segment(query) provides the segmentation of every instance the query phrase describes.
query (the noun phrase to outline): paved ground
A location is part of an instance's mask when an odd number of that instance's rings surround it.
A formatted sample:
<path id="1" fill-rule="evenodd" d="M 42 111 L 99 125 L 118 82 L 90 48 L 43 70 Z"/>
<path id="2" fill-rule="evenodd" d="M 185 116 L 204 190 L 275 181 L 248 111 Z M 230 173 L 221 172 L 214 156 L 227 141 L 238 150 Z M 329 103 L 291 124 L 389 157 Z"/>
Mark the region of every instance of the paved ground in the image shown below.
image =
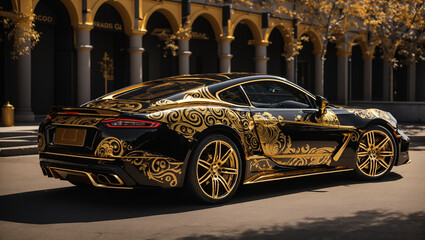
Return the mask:
<path id="1" fill-rule="evenodd" d="M 38 157 L 34 155 L 7 157 L 0 158 L 0 239 L 206 239 L 382 239 L 425 239 L 425 158 L 424 143 L 419 143 L 411 151 L 412 164 L 394 168 L 392 173 L 381 181 L 372 183 L 355 180 L 346 174 L 325 175 L 244 186 L 240 189 L 230 203 L 216 206 L 198 204 L 185 197 L 181 191 L 138 190 L 125 191 L 97 189 L 79 189 L 66 182 L 43 177 L 38 166 Z"/>
<path id="2" fill-rule="evenodd" d="M 36 154 L 38 150 L 37 149 L 37 141 L 38 123 L 33 123 L 31 124 L 21 124 L 17 126 L 11 127 L 0 127 L 0 157 L 6 156 L 10 156 L 28 154 Z"/>

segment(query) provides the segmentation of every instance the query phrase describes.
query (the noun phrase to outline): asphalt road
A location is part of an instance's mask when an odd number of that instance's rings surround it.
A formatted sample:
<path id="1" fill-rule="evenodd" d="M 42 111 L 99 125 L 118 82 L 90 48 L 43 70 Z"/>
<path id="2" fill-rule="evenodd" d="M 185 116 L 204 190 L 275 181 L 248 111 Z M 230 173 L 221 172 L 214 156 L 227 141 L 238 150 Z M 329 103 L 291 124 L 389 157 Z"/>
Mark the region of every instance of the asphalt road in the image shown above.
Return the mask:
<path id="1" fill-rule="evenodd" d="M 425 147 L 416 143 L 410 153 L 412 160 L 410 165 L 395 167 L 390 175 L 378 182 L 365 182 L 356 180 L 346 173 L 317 176 L 250 185 L 241 187 L 230 203 L 216 206 L 199 204 L 184 196 L 183 191 L 139 190 L 79 189 L 66 182 L 44 177 L 39 168 L 37 155 L 6 157 L 0 158 L 0 239 L 249 239 L 425 239 Z"/>

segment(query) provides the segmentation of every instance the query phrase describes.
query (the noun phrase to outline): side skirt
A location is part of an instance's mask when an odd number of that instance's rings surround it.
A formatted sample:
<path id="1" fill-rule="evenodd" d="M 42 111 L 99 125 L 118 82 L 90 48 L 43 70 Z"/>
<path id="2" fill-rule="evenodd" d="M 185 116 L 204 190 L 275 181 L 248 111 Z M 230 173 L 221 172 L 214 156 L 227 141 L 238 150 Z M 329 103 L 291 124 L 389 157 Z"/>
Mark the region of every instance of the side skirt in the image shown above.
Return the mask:
<path id="1" fill-rule="evenodd" d="M 281 172 L 279 171 L 266 171 L 255 175 L 244 181 L 243 184 L 250 184 L 262 182 L 266 182 L 278 180 L 294 178 L 308 176 L 325 174 L 332 173 L 351 171 L 354 170 L 349 168 L 343 167 L 336 167 L 334 168 L 313 168 L 298 170 L 293 170 Z"/>

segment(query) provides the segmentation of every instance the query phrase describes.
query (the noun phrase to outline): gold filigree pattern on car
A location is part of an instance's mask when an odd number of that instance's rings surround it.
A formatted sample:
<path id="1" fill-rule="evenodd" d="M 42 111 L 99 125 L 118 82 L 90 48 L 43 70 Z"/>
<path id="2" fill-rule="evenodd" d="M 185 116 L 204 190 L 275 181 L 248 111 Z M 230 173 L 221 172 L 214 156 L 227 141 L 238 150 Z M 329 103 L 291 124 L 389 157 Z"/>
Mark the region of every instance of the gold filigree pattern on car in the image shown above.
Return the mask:
<path id="1" fill-rule="evenodd" d="M 168 123 L 169 128 L 181 134 L 188 139 L 192 139 L 194 134 L 202 131 L 211 126 L 221 124 L 233 126 L 239 131 L 248 130 L 250 124 L 247 119 L 244 119 L 232 110 L 219 107 L 194 107 L 190 108 L 185 108 L 161 111 L 147 115 L 150 119 Z"/>
<path id="2" fill-rule="evenodd" d="M 285 154 L 289 154 L 284 158 L 272 158 L 275 162 L 281 165 L 296 166 L 321 165 L 329 165 L 332 160 L 331 156 L 334 151 L 336 147 L 333 148 L 329 147 L 316 148 L 312 148 L 307 144 L 306 146 L 298 148 L 289 148 Z"/>
<path id="3" fill-rule="evenodd" d="M 254 122 L 258 123 L 256 128 L 263 150 L 264 154 L 268 156 L 278 155 L 286 151 L 291 147 L 291 140 L 290 136 L 284 135 L 280 130 L 278 124 L 282 126 L 285 124 L 282 116 L 275 117 L 271 114 L 267 112 L 261 113 L 263 114 L 258 113 L 254 115 Z"/>
<path id="4" fill-rule="evenodd" d="M 301 115 L 297 115 L 295 119 L 296 122 L 312 123 L 316 123 L 324 125 L 340 125 L 339 119 L 338 118 L 336 114 L 331 110 L 327 109 L 326 113 L 320 116 L 319 116 L 316 114 L 309 114 L 304 117 L 304 119 Z"/>
<path id="5" fill-rule="evenodd" d="M 104 109 L 115 110 L 129 112 L 136 112 L 140 111 L 143 107 L 142 103 L 137 101 L 128 100 L 114 99 L 102 99 L 100 100 L 96 100 L 86 105 L 85 107 L 99 108 Z"/>
<path id="6" fill-rule="evenodd" d="M 150 180 L 152 180 L 162 184 L 167 184 L 171 187 L 177 186 L 182 170 L 183 162 L 178 162 L 174 159 L 166 156 L 155 155 L 141 151 L 134 151 L 121 158 L 123 161 L 128 162 L 133 165 Z"/>
<path id="7" fill-rule="evenodd" d="M 186 92 L 185 93 L 184 99 L 187 100 L 195 99 L 197 98 L 214 100 L 218 100 L 214 95 L 210 93 L 207 87 L 203 87 L 195 90 L 191 90 Z"/>
<path id="8" fill-rule="evenodd" d="M 351 137 L 351 141 L 356 142 L 358 142 L 360 138 L 360 133 L 358 131 L 354 131 L 352 136 Z"/>
<path id="9" fill-rule="evenodd" d="M 44 151 L 46 145 L 45 138 L 44 134 L 39 132 L 38 135 L 38 151 L 40 152 Z"/>
<path id="10" fill-rule="evenodd" d="M 121 157 L 127 150 L 130 151 L 132 150 L 132 146 L 128 144 L 124 141 L 114 137 L 107 137 L 100 142 L 95 151 L 95 156 L 100 157 L 106 157 L 104 158 L 111 157 Z"/>
<path id="11" fill-rule="evenodd" d="M 260 146 L 254 128 L 254 122 L 249 112 L 240 112 L 227 108 L 212 106 L 207 107 L 203 106 L 198 106 L 200 107 L 178 108 L 169 110 L 159 111 L 149 114 L 148 117 L 153 120 L 167 123 L 168 128 L 182 135 L 190 141 L 193 141 L 196 133 L 201 132 L 209 127 L 216 125 L 227 125 L 234 129 L 239 135 L 245 144 L 246 154 L 251 155 L 253 151 L 260 151 Z"/>
<path id="12" fill-rule="evenodd" d="M 354 115 L 359 117 L 363 119 L 373 119 L 380 118 L 385 120 L 389 122 L 394 126 L 396 126 L 396 123 L 393 117 L 391 117 L 391 115 L 384 111 L 377 109 L 347 109 L 347 111 L 354 114 Z"/>
<path id="13" fill-rule="evenodd" d="M 260 141 L 259 141 L 255 131 L 249 131 L 245 133 L 245 137 L 244 138 L 247 149 L 249 153 L 248 155 L 250 155 L 254 152 L 258 152 L 261 151 Z"/>
<path id="14" fill-rule="evenodd" d="M 332 160 L 331 156 L 336 147 L 332 148 L 330 147 L 316 148 L 312 148 L 307 144 L 301 147 L 292 147 L 292 141 L 290 136 L 287 136 L 280 130 L 279 125 L 283 126 L 285 123 L 283 117 L 279 116 L 277 118 L 268 112 L 261 113 L 263 114 L 258 113 L 254 115 L 254 119 L 257 124 L 257 129 L 263 150 L 265 155 L 271 157 L 274 162 L 281 165 L 295 166 L 318 165 L 329 165 Z"/>
<path id="15" fill-rule="evenodd" d="M 272 166 L 275 165 L 271 160 L 266 157 L 253 157 L 249 158 L 249 156 L 247 159 L 249 163 L 249 166 L 250 172 L 256 172 L 268 170 L 272 170 Z"/>
<path id="16" fill-rule="evenodd" d="M 160 106 L 162 106 L 170 104 L 174 104 L 177 102 L 170 100 L 166 99 L 162 99 L 150 105 L 149 107 L 152 108 Z"/>
<path id="17" fill-rule="evenodd" d="M 98 117 L 91 117 L 71 116 L 67 115 L 65 116 L 60 115 L 58 116 L 53 118 L 52 121 L 53 124 L 72 125 L 90 126 L 94 126 L 98 124 L 104 118 Z"/>

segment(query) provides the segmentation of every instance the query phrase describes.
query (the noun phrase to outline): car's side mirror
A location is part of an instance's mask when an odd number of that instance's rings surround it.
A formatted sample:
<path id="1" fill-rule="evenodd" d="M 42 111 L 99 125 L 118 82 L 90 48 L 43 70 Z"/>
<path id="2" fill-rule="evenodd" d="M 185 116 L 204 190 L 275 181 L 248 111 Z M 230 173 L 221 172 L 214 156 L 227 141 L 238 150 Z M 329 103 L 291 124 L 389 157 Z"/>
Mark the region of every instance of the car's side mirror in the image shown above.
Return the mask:
<path id="1" fill-rule="evenodd" d="M 319 110 L 319 114 L 322 115 L 326 114 L 327 110 L 326 112 L 326 107 L 329 106 L 329 103 L 327 99 L 322 96 L 317 95 L 316 98 L 316 104 Z"/>

